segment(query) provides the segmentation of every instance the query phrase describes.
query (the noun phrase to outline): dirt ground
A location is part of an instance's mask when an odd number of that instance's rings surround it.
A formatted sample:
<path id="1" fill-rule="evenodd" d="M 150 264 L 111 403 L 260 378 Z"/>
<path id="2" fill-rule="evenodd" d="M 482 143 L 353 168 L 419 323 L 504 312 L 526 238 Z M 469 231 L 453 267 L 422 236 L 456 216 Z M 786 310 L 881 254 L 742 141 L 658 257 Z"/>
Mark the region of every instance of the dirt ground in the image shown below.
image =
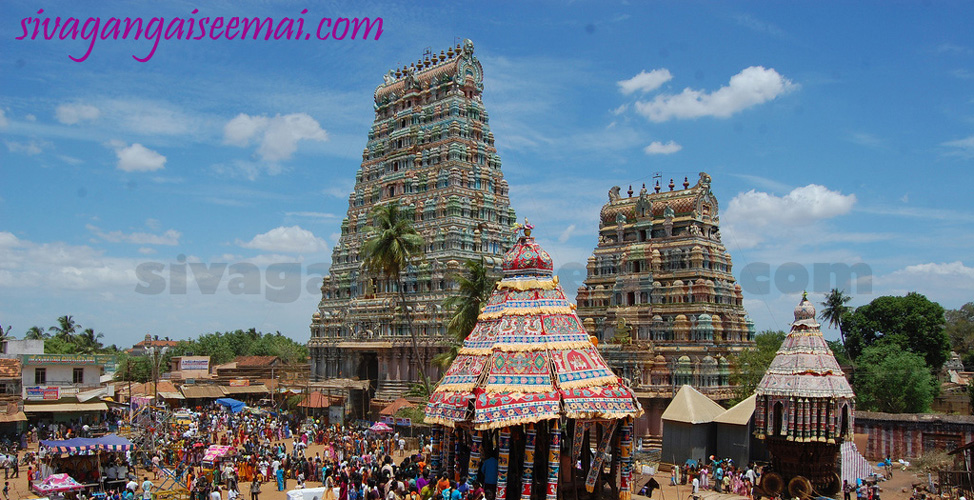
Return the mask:
<path id="1" fill-rule="evenodd" d="M 882 500 L 906 500 L 910 498 L 913 483 L 927 483 L 926 474 L 919 475 L 911 468 L 905 471 L 900 468 L 895 468 L 892 480 L 880 482 Z M 661 471 L 654 476 L 663 488 L 653 493 L 653 499 L 664 500 L 686 500 L 690 492 L 689 486 L 684 485 L 676 486 L 669 486 L 669 473 Z M 18 478 L 6 479 L 10 484 L 9 500 L 23 500 L 40 498 L 29 491 L 26 476 L 26 467 L 22 467 Z M 286 491 L 276 491 L 276 482 L 266 482 L 261 486 L 260 500 L 287 500 Z M 701 500 L 739 500 L 743 498 L 735 495 L 721 494 L 711 491 L 701 492 Z M 317 453 L 324 454 L 324 445 L 310 445 L 306 452 L 307 456 L 313 456 Z M 240 498 L 250 500 L 250 483 L 241 485 Z M 320 487 L 322 483 L 307 481 L 306 488 Z M 287 481 L 287 489 L 292 489 L 297 485 L 294 479 Z M 139 469 L 139 483 L 147 471 Z M 394 458 L 399 461 L 403 458 L 397 454 Z M 162 481 L 158 480 L 153 482 L 158 486 Z M 150 471 L 149 475 L 150 481 L 153 477 Z M 646 498 L 635 495 L 634 498 Z M 36 444 L 31 449 L 36 451 Z M 409 453 L 416 453 L 415 449 Z"/>

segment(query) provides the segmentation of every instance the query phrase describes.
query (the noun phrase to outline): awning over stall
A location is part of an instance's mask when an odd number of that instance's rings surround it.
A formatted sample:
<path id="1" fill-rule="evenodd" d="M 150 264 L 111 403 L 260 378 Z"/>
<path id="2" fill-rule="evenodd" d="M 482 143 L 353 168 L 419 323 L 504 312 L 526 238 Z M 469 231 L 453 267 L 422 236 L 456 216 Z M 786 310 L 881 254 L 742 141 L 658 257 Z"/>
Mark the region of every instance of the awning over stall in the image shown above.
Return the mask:
<path id="1" fill-rule="evenodd" d="M 65 440 L 41 440 L 40 444 L 49 450 L 61 453 L 72 453 L 88 451 L 128 451 L 136 448 L 131 441 L 115 434 L 109 434 L 99 438 L 76 438 Z"/>
<path id="2" fill-rule="evenodd" d="M 108 407 L 106 403 L 102 402 L 90 402 L 86 403 L 66 403 L 44 404 L 34 404 L 26 403 L 24 406 L 25 413 L 35 413 L 54 412 L 58 413 L 73 412 L 88 412 L 107 411 Z"/>

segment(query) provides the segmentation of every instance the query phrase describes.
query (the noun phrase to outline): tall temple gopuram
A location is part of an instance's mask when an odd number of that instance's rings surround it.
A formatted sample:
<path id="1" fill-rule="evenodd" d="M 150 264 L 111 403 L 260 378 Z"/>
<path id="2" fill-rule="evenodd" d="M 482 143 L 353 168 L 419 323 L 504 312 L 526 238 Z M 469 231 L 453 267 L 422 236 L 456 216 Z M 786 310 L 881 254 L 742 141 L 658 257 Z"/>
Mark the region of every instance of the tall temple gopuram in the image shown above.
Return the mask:
<path id="1" fill-rule="evenodd" d="M 441 306 L 446 297 L 457 288 L 452 276 L 461 269 L 462 260 L 481 258 L 499 274 L 504 254 L 513 244 L 514 211 L 509 206 L 508 190 L 481 97 L 483 89 L 483 67 L 474 55 L 474 44 L 466 39 L 462 45 L 424 58 L 406 68 L 388 72 L 374 94 L 375 117 L 341 228 L 341 237 L 334 248 L 329 275 L 323 278 L 321 300 L 312 318 L 310 348 L 312 379 L 357 378 L 370 381 L 378 399 L 390 400 L 400 396 L 422 371 L 435 382 L 442 374 L 429 363 L 434 355 L 445 349 L 445 326 L 451 314 Z M 373 206 L 398 202 L 426 242 L 425 254 L 403 271 L 406 304 L 419 340 L 419 359 L 415 359 L 396 281 L 365 272 L 359 255 Z"/>
<path id="2" fill-rule="evenodd" d="M 732 260 L 720 239 L 717 201 L 710 189 L 711 177 L 701 172 L 694 186 L 685 178 L 681 190 L 670 180 L 667 191 L 657 183 L 652 192 L 643 187 L 635 197 L 631 187 L 624 197 L 617 186 L 609 190 L 609 201 L 601 210 L 598 246 L 587 262 L 587 277 L 577 293 L 577 312 L 588 332 L 600 338 L 600 350 L 615 371 L 629 380 L 647 414 L 636 421 L 635 436 L 661 436 L 662 430 L 661 415 L 681 385 L 689 384 L 716 401 L 730 399 L 734 392 L 729 380 L 731 355 L 754 345 L 754 326 L 743 307 L 741 289 L 732 275 Z"/>

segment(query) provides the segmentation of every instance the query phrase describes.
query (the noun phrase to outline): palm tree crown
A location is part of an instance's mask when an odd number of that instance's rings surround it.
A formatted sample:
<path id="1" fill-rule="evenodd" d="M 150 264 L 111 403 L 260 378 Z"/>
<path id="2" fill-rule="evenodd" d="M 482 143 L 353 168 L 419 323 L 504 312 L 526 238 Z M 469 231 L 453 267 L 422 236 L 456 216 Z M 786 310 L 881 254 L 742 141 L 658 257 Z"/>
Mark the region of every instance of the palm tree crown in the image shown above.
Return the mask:
<path id="1" fill-rule="evenodd" d="M 68 341 L 72 340 L 74 335 L 78 328 L 78 326 L 74 321 L 72 316 L 66 315 L 58 318 L 58 325 L 49 328 L 50 332 L 54 333 L 54 337 L 63 340 Z"/>
<path id="2" fill-rule="evenodd" d="M 406 300 L 401 272 L 407 267 L 411 259 L 422 254 L 425 243 L 413 225 L 407 213 L 401 210 L 397 202 L 374 206 L 371 215 L 374 225 L 364 228 L 369 237 L 363 244 L 361 250 L 363 265 L 369 272 L 383 275 L 388 279 L 396 283 L 400 298 L 400 306 L 411 339 L 413 352 L 413 363 L 419 363 L 419 351 L 416 335 L 412 327 L 412 318 Z"/>
<path id="3" fill-rule="evenodd" d="M 834 288 L 827 294 L 825 294 L 825 300 L 821 304 L 823 308 L 819 315 L 820 319 L 824 320 L 833 328 L 841 327 L 842 316 L 846 313 L 850 311 L 850 307 L 846 305 L 853 297 L 845 295 L 844 291 Z M 840 328 L 840 334 L 844 342 L 844 335 Z"/>
<path id="4" fill-rule="evenodd" d="M 454 312 L 448 324 L 448 332 L 451 338 L 450 349 L 434 357 L 433 362 L 445 370 L 456 357 L 462 343 L 471 332 L 475 326 L 482 307 L 488 300 L 497 282 L 499 277 L 490 273 L 482 256 L 479 260 L 468 259 L 463 263 L 466 273 L 458 273 L 455 278 L 459 286 L 459 293 L 451 296 L 444 301 L 444 307 Z"/>

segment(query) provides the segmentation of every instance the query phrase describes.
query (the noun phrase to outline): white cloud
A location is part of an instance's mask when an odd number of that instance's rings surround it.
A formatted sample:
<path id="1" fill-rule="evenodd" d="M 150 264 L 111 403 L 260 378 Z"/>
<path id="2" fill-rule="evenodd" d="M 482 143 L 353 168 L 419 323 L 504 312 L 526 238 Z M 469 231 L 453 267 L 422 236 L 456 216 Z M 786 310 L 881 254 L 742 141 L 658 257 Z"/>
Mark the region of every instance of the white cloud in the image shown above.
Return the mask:
<path id="1" fill-rule="evenodd" d="M 137 143 L 127 146 L 123 143 L 118 141 L 113 141 L 110 145 L 114 148 L 118 159 L 117 169 L 128 172 L 146 172 L 159 170 L 164 168 L 166 161 L 166 157 Z"/>
<path id="2" fill-rule="evenodd" d="M 140 247 L 138 250 L 139 253 L 143 255 L 148 255 L 155 254 L 156 250 L 150 247 Z"/>
<path id="3" fill-rule="evenodd" d="M 336 220 L 339 218 L 336 214 L 320 212 L 302 211 L 298 211 L 296 212 L 286 212 L 284 216 L 293 217 L 304 217 L 323 220 Z"/>
<path id="4" fill-rule="evenodd" d="M 36 116 L 33 114 L 27 114 L 26 116 L 25 114 L 25 119 L 30 122 L 36 122 Z"/>
<path id="5" fill-rule="evenodd" d="M 89 224 L 85 227 L 94 234 L 103 240 L 114 243 L 128 243 L 142 245 L 161 245 L 174 246 L 179 244 L 180 232 L 173 229 L 170 229 L 159 235 L 141 232 L 136 232 L 127 234 L 120 231 L 114 231 L 106 232 L 93 225 Z"/>
<path id="6" fill-rule="evenodd" d="M 28 141 L 30 142 L 22 143 L 11 141 L 4 141 L 7 147 L 10 152 L 25 154 L 29 156 L 40 154 L 43 150 L 42 146 L 47 146 L 51 143 L 44 143 L 33 140 Z"/>
<path id="7" fill-rule="evenodd" d="M 571 224 L 559 235 L 558 240 L 559 243 L 563 243 L 567 242 L 576 231 L 576 224 Z"/>
<path id="8" fill-rule="evenodd" d="M 97 119 L 101 114 L 100 110 L 96 107 L 91 105 L 76 103 L 64 104 L 58 106 L 55 111 L 55 116 L 58 121 L 63 124 L 72 125 L 85 121 L 92 121 Z"/>
<path id="9" fill-rule="evenodd" d="M 683 149 L 681 145 L 672 141 L 665 143 L 658 141 L 653 142 L 643 149 L 645 153 L 651 155 L 659 154 L 666 155 L 672 154 L 678 152 Z"/>
<path id="10" fill-rule="evenodd" d="M 243 147 L 255 142 L 260 144 L 256 152 L 264 161 L 275 162 L 289 159 L 297 149 L 297 143 L 302 140 L 328 141 L 328 134 L 315 119 L 305 113 L 296 113 L 285 115 L 277 115 L 271 118 L 266 116 L 252 116 L 243 113 L 230 120 L 224 127 L 224 139 L 227 144 Z"/>
<path id="11" fill-rule="evenodd" d="M 295 225 L 288 227 L 281 226 L 255 236 L 248 242 L 237 241 L 238 245 L 245 248 L 274 252 L 297 253 L 314 253 L 327 250 L 327 244 L 324 240 L 315 236 L 312 232 Z"/>
<path id="12" fill-rule="evenodd" d="M 796 188 L 784 196 L 751 190 L 737 195 L 729 203 L 721 219 L 722 231 L 734 237 L 734 244 L 743 248 L 755 247 L 770 233 L 779 238 L 794 238 L 797 243 L 818 243 L 819 239 L 809 237 L 808 227 L 821 221 L 845 214 L 850 212 L 857 200 L 854 194 L 845 195 L 820 185 L 812 184 Z M 773 231 L 764 228 L 775 226 Z"/>
<path id="13" fill-rule="evenodd" d="M 962 139 L 944 142 L 941 145 L 952 149 L 947 154 L 951 156 L 959 156 L 965 158 L 974 158 L 974 134 L 972 136 Z"/>
<path id="14" fill-rule="evenodd" d="M 39 244 L 19 239 L 10 232 L 0 232 L 0 287 L 19 288 L 39 288 L 53 290 L 99 290 L 108 286 L 131 285 L 137 283 L 135 272 L 137 260 L 104 257 L 102 251 L 86 246 L 74 246 L 59 242 Z"/>
<path id="15" fill-rule="evenodd" d="M 0 128 L 6 128 L 9 124 L 9 122 L 5 115 L 4 109 L 0 108 Z"/>
<path id="16" fill-rule="evenodd" d="M 620 88 L 621 94 L 628 95 L 638 91 L 645 93 L 658 89 L 662 85 L 673 78 L 668 69 L 662 68 L 653 70 L 647 73 L 644 69 L 635 76 L 629 79 L 617 82 Z"/>
<path id="17" fill-rule="evenodd" d="M 811 184 L 796 188 L 782 198 L 769 193 L 752 190 L 737 195 L 730 201 L 725 217 L 746 220 L 755 225 L 764 226 L 775 223 L 793 225 L 808 225 L 818 220 L 830 218 L 847 213 L 851 210 L 856 201 L 855 194 L 845 195 L 816 184 Z"/>
<path id="18" fill-rule="evenodd" d="M 974 267 L 967 266 L 961 261 L 946 263 L 925 263 L 908 266 L 885 275 L 876 277 L 874 282 L 878 292 L 885 294 L 895 294 L 900 295 L 913 291 L 919 292 L 949 308 L 958 306 L 969 301 L 974 291 Z"/>
<path id="19" fill-rule="evenodd" d="M 707 116 L 726 118 L 745 109 L 774 99 L 800 87 L 772 69 L 759 66 L 752 66 L 731 77 L 729 84 L 711 93 L 701 90 L 686 88 L 679 94 L 666 94 L 658 95 L 651 101 L 636 101 L 636 108 L 639 113 L 654 122 L 663 122 L 673 119 L 689 119 Z"/>

